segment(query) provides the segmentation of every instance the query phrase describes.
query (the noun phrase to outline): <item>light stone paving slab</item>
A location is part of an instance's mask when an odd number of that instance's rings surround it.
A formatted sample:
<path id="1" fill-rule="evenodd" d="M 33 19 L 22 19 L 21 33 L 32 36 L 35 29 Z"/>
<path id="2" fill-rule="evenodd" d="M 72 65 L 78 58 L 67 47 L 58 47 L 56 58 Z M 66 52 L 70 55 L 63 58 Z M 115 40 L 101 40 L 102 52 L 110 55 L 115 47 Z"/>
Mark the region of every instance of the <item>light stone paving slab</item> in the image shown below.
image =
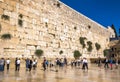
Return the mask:
<path id="1" fill-rule="evenodd" d="M 0 82 L 119 82 L 120 80 L 120 66 L 119 69 L 115 69 L 111 70 L 110 69 L 106 70 L 103 68 L 101 70 L 95 65 L 90 65 L 88 72 L 87 70 L 83 71 L 82 69 L 76 68 L 71 68 L 70 66 L 65 69 L 66 68 L 60 68 L 58 72 L 57 71 L 56 73 L 54 68 L 48 69 L 45 71 L 43 71 L 41 67 L 37 68 L 37 70 L 32 70 L 31 72 L 25 71 L 25 68 L 20 68 L 22 69 L 18 72 L 15 72 L 13 68 L 9 69 L 11 70 L 9 71 L 0 72 Z"/>

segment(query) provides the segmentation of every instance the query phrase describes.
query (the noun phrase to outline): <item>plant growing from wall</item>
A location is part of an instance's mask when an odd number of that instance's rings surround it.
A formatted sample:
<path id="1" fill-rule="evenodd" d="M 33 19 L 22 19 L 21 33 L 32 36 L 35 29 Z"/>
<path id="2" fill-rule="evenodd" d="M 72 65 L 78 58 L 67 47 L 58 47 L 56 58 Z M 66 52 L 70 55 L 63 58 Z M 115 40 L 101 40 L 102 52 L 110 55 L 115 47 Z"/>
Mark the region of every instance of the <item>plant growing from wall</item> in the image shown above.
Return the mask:
<path id="1" fill-rule="evenodd" d="M 74 29 L 76 30 L 77 28 L 75 25 Z"/>
<path id="2" fill-rule="evenodd" d="M 82 48 L 85 48 L 86 45 L 85 44 L 86 37 L 80 37 L 79 39 L 80 43 L 82 46 Z"/>
<path id="3" fill-rule="evenodd" d="M 59 53 L 60 55 L 64 53 L 63 52 L 61 49 Z"/>
<path id="4" fill-rule="evenodd" d="M 92 42 L 90 41 L 87 42 L 88 47 L 87 49 L 89 53 L 90 52 L 91 52 L 93 48 L 92 46 Z"/>
<path id="5" fill-rule="evenodd" d="M 35 55 L 40 58 L 43 54 L 43 50 L 39 49 L 38 48 L 35 52 Z"/>
<path id="6" fill-rule="evenodd" d="M 4 14 L 0 17 L 5 20 L 9 20 L 11 18 L 7 15 Z"/>
<path id="7" fill-rule="evenodd" d="M 19 16 L 22 20 L 23 16 L 22 13 L 21 15 L 20 13 Z"/>
<path id="8" fill-rule="evenodd" d="M 58 42 L 58 48 L 60 48 L 60 42 Z"/>
<path id="9" fill-rule="evenodd" d="M 97 51 L 97 55 L 100 48 L 101 48 L 100 44 L 96 43 L 95 44 L 96 49 Z"/>
<path id="10" fill-rule="evenodd" d="M 89 24 L 88 26 L 89 30 L 91 27 Z"/>
<path id="11" fill-rule="evenodd" d="M 2 29 L 1 23 L 0 26 L 0 33 Z"/>
<path id="12" fill-rule="evenodd" d="M 55 34 L 51 33 L 47 33 L 53 36 L 55 39 Z"/>
<path id="13" fill-rule="evenodd" d="M 56 3 L 57 7 L 61 8 L 60 7 L 60 4 L 57 0 L 57 5 Z"/>
<path id="14" fill-rule="evenodd" d="M 96 43 L 95 42 L 95 46 L 97 51 L 101 48 L 100 44 Z"/>
<path id="15" fill-rule="evenodd" d="M 48 23 L 46 21 L 45 23 L 45 27 L 48 27 Z"/>
<path id="16" fill-rule="evenodd" d="M 18 25 L 22 27 L 23 25 L 23 21 L 20 19 L 18 19 Z"/>
<path id="17" fill-rule="evenodd" d="M 105 57 L 109 56 L 109 49 L 105 49 L 103 52 L 103 53 Z"/>
<path id="18" fill-rule="evenodd" d="M 74 58 L 77 59 L 81 56 L 83 55 L 77 50 L 75 50 L 74 53 Z"/>
<path id="19" fill-rule="evenodd" d="M 1 39 L 6 39 L 4 40 L 8 39 L 11 39 L 12 35 L 11 37 L 11 34 L 7 33 L 2 35 L 1 34 Z"/>
<path id="20" fill-rule="evenodd" d="M 23 19 L 22 21 L 23 15 L 21 14 L 19 14 L 18 25 L 22 27 L 23 25 Z"/>

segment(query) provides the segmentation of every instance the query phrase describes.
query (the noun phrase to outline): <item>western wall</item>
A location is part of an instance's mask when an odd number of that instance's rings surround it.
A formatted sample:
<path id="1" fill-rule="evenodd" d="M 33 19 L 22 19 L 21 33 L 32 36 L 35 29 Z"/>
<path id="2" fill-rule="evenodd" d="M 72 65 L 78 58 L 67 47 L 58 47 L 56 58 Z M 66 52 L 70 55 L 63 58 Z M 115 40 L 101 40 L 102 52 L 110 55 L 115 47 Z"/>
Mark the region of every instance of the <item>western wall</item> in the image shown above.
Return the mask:
<path id="1" fill-rule="evenodd" d="M 44 52 L 44 56 L 49 57 L 65 57 L 63 56 L 69 57 L 73 57 L 73 54 L 74 50 L 79 50 L 83 57 L 96 57 L 100 56 L 103 57 L 103 50 L 109 47 L 108 45 L 109 43 L 109 37 L 111 36 L 111 32 L 108 29 L 92 20 L 78 12 L 67 6 L 63 3 L 57 0 L 0 0 L 0 37 L 4 34 L 10 34 L 12 37 L 10 39 L 6 39 L 0 38 L 0 57 L 23 57 L 21 56 L 27 57 L 31 57 L 29 56 L 36 55 L 34 53 L 36 49 L 42 49 Z M 85 42 L 86 44 L 88 40 L 89 41 L 93 42 L 92 43 L 93 50 L 90 52 L 87 51 L 87 46 L 83 49 L 81 44 L 80 43 L 79 38 L 81 37 L 85 37 L 87 38 Z M 100 44 L 101 47 L 99 51 L 96 50 L 95 45 L 96 42 Z M 63 51 L 63 54 L 59 54 L 60 51 Z"/>

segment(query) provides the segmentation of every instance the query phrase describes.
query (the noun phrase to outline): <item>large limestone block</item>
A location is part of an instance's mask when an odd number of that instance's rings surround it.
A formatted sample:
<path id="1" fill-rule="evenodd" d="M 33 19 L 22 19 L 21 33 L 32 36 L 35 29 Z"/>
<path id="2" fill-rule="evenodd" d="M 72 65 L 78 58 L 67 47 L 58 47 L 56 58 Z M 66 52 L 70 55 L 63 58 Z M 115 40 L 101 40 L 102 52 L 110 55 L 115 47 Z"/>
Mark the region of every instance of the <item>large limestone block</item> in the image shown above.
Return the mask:
<path id="1" fill-rule="evenodd" d="M 27 49 L 30 50 L 35 50 L 36 49 L 35 46 L 27 46 Z"/>
<path id="2" fill-rule="evenodd" d="M 10 4 L 10 0 L 4 0 L 4 3 L 9 4 Z"/>
<path id="3" fill-rule="evenodd" d="M 33 18 L 37 18 L 39 16 L 37 16 L 33 13 L 29 12 L 29 17 Z"/>
<path id="4" fill-rule="evenodd" d="M 17 27 L 17 31 L 23 33 L 24 33 L 24 28 Z"/>
<path id="5" fill-rule="evenodd" d="M 69 44 L 68 43 L 64 41 L 65 42 L 61 42 L 60 44 L 61 48 L 69 48 Z"/>
<path id="6" fill-rule="evenodd" d="M 26 49 L 26 45 L 24 44 L 19 44 L 17 45 L 16 46 L 16 50 L 22 50 Z"/>
<path id="7" fill-rule="evenodd" d="M 14 7 L 10 5 L 7 5 L 7 9 L 10 11 L 14 11 Z"/>
<path id="8" fill-rule="evenodd" d="M 10 16 L 11 16 L 11 11 L 5 10 L 4 9 L 4 14 Z"/>
<path id="9" fill-rule="evenodd" d="M 39 32 L 40 31 L 36 30 L 35 34 L 39 36 Z"/>
<path id="10" fill-rule="evenodd" d="M 17 20 L 14 18 L 10 18 L 10 24 L 14 26 L 17 24 Z"/>
<path id="11" fill-rule="evenodd" d="M 37 41 L 37 45 L 41 46 L 46 47 L 46 42 L 42 41 Z"/>
<path id="12" fill-rule="evenodd" d="M 2 31 L 7 30 L 5 31 L 9 31 L 11 27 L 10 28 L 10 24 L 5 22 L 1 22 Z"/>
<path id="13" fill-rule="evenodd" d="M 25 22 L 32 23 L 32 21 L 30 17 L 25 16 L 22 18 Z M 24 15 L 24 14 L 23 13 L 23 15 Z"/>
<path id="14" fill-rule="evenodd" d="M 16 31 L 14 31 L 14 37 L 20 37 L 20 32 Z"/>
<path id="15" fill-rule="evenodd" d="M 26 21 L 24 21 L 23 27 L 26 28 L 28 27 L 28 22 Z"/>
<path id="16" fill-rule="evenodd" d="M 38 42 L 39 39 L 37 35 L 36 35 L 34 40 L 37 40 Z"/>
<path id="17" fill-rule="evenodd" d="M 28 9 L 30 9 L 29 6 L 28 6 L 21 4 L 17 4 L 19 9 L 22 9 L 28 12 Z"/>
<path id="18" fill-rule="evenodd" d="M 19 44 L 19 39 L 17 38 L 11 38 L 10 42 L 9 40 L 10 43 Z"/>
<path id="19" fill-rule="evenodd" d="M 0 9 L 0 15 L 4 14 L 3 13 L 3 9 L 1 7 Z"/>
<path id="20" fill-rule="evenodd" d="M 26 43 L 33 45 L 37 45 L 37 42 L 34 40 L 28 40 L 28 42 Z"/>
<path id="21" fill-rule="evenodd" d="M 39 34 L 38 39 L 39 41 L 43 41 L 43 36 L 40 36 Z"/>
<path id="22" fill-rule="evenodd" d="M 0 3 L 0 6 L 1 8 L 6 10 L 7 8 L 7 4 L 5 3 Z"/>
<path id="23" fill-rule="evenodd" d="M 48 31 L 48 28 L 42 26 L 40 30 L 41 31 L 45 33 L 49 32 Z"/>
<path id="24" fill-rule="evenodd" d="M 43 41 L 47 42 L 51 42 L 52 41 L 49 36 L 44 36 L 43 39 Z"/>
<path id="25" fill-rule="evenodd" d="M 11 13 L 10 17 L 16 19 L 18 18 L 19 14 L 16 12 L 11 12 Z"/>
<path id="26" fill-rule="evenodd" d="M 36 25 L 34 23 L 32 26 L 33 31 L 34 30 L 36 30 Z"/>
<path id="27" fill-rule="evenodd" d="M 18 12 L 23 15 L 28 16 L 29 15 L 28 12 L 22 9 L 19 9 Z"/>
<path id="28" fill-rule="evenodd" d="M 28 34 L 27 38 L 30 40 L 33 40 L 34 38 L 35 37 L 31 35 L 33 34 Z"/>
<path id="29" fill-rule="evenodd" d="M 31 50 L 30 53 L 31 57 L 33 55 L 35 55 L 35 50 Z"/>
<path id="30" fill-rule="evenodd" d="M 51 46 L 54 48 L 58 48 L 59 44 L 52 44 Z"/>
<path id="31" fill-rule="evenodd" d="M 28 39 L 23 39 L 20 41 L 20 44 L 26 45 L 24 44 L 29 44 Z"/>
<path id="32" fill-rule="evenodd" d="M 33 35 L 29 36 L 29 38 L 34 40 L 38 40 L 38 36 L 35 35 L 31 36 Z"/>
<path id="33" fill-rule="evenodd" d="M 0 2 L 4 2 L 4 0 L 0 0 Z"/>
<path id="34" fill-rule="evenodd" d="M 10 5 L 13 5 L 11 6 L 16 7 L 17 2 L 13 0 L 9 0 L 10 2 L 9 6 Z"/>

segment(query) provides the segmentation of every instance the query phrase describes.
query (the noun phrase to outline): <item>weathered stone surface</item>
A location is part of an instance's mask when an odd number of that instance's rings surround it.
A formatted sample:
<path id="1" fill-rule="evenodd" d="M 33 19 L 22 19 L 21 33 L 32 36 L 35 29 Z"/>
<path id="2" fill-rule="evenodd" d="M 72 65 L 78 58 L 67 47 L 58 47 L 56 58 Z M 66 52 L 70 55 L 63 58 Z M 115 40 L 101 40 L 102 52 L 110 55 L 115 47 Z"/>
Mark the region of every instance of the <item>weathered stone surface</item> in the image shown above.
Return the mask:
<path id="1" fill-rule="evenodd" d="M 69 57 L 73 57 L 73 54 L 74 50 L 79 50 L 83 55 L 83 57 L 98 57 L 96 52 L 97 52 L 97 51 L 94 44 L 97 42 L 101 45 L 101 49 L 98 52 L 102 58 L 103 54 L 103 49 L 110 47 L 108 46 L 109 42 L 109 37 L 114 36 L 114 32 L 111 29 L 107 30 L 106 28 L 92 20 L 88 18 L 80 13 L 77 12 L 65 5 L 59 1 L 60 5 L 60 7 L 56 5 L 58 2 L 58 0 L 2 0 L 2 2 L 0 2 L 1 7 L 0 8 L 0 17 L 4 14 L 9 16 L 11 20 L 5 20 L 0 18 L 1 30 L 0 35 L 4 34 L 5 33 L 9 33 L 13 36 L 11 40 L 7 40 L 7 43 L 4 45 L 0 44 L 1 48 L 0 49 L 0 53 L 5 54 L 12 54 L 10 55 L 16 54 L 21 57 L 21 54 L 28 54 L 25 56 L 29 56 L 34 55 L 35 48 L 36 49 L 41 49 L 44 51 L 44 55 L 48 57 L 57 57 L 59 53 L 60 49 L 64 51 L 63 55 Z M 80 44 L 79 39 L 81 37 L 85 37 L 88 39 L 84 42 L 91 41 L 92 43 L 93 49 L 91 53 L 90 54 L 87 50 L 88 45 L 85 49 L 82 49 L 82 45 Z M 12 48 L 11 52 L 4 50 L 4 48 Z M 3 43 L 4 40 L 0 39 L 0 43 Z M 22 21 L 17 21 L 20 19 Z"/>
<path id="2" fill-rule="evenodd" d="M 35 46 L 27 46 L 27 49 L 31 50 L 35 50 Z"/>
<path id="3" fill-rule="evenodd" d="M 0 15 L 4 14 L 3 13 L 3 9 L 1 7 L 0 9 Z"/>

